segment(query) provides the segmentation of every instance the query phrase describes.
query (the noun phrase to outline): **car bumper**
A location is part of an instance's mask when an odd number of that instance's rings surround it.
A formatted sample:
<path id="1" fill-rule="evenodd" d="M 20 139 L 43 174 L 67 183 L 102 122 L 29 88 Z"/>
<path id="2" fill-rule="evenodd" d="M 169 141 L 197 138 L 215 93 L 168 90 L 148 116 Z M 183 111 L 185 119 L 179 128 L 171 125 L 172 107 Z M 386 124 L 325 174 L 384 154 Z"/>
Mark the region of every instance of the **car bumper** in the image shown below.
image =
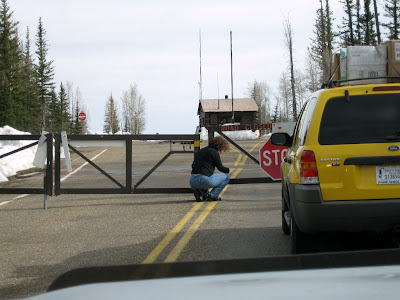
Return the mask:
<path id="1" fill-rule="evenodd" d="M 392 199 L 378 200 L 380 199 L 362 200 L 328 201 L 323 201 L 319 185 L 308 185 L 292 184 L 289 189 L 292 212 L 294 215 L 298 226 L 303 232 L 310 233 L 329 231 L 348 231 L 352 232 L 369 231 L 389 231 L 400 228 L 400 199 Z"/>

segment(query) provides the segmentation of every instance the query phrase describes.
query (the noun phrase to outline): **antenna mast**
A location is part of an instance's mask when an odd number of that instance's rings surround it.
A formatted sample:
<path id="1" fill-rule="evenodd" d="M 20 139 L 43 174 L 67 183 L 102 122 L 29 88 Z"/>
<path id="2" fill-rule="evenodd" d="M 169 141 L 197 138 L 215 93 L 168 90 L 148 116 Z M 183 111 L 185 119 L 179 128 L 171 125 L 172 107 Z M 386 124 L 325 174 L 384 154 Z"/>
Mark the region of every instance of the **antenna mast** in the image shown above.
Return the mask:
<path id="1" fill-rule="evenodd" d="M 199 90 L 199 100 L 202 100 L 202 60 L 201 37 L 201 29 L 199 29 L 199 44 L 200 52 L 199 50 L 200 58 L 200 73 Z"/>
<path id="2" fill-rule="evenodd" d="M 234 114 L 234 104 L 233 87 L 233 62 L 232 45 L 232 31 L 230 31 L 230 41 L 231 59 L 231 88 L 232 106 L 232 121 L 233 125 L 235 123 Z"/>
<path id="3" fill-rule="evenodd" d="M 220 104 L 219 97 L 220 99 L 219 94 L 219 80 L 218 71 L 217 74 L 217 89 L 218 103 L 218 111 L 220 108 Z"/>

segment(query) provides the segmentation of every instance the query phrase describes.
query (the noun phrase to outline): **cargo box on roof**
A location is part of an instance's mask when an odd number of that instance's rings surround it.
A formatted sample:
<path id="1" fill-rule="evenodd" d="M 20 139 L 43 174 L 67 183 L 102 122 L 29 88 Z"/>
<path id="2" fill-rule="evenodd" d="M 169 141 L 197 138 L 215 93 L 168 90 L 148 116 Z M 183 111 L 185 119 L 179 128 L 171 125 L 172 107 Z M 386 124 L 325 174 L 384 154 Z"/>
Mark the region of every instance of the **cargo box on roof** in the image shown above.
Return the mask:
<path id="1" fill-rule="evenodd" d="M 388 76 L 400 76 L 400 40 L 392 40 L 381 44 L 387 46 L 388 56 Z M 388 78 L 388 83 L 398 83 L 400 82 L 400 78 Z"/>
<path id="2" fill-rule="evenodd" d="M 366 80 L 362 80 L 343 82 L 342 85 L 352 85 L 376 83 L 387 83 L 387 78 L 377 79 L 369 79 L 367 78 L 380 77 L 387 77 L 387 46 L 349 46 L 341 50 L 340 57 L 340 80 L 347 80 L 361 78 L 366 78 Z"/>

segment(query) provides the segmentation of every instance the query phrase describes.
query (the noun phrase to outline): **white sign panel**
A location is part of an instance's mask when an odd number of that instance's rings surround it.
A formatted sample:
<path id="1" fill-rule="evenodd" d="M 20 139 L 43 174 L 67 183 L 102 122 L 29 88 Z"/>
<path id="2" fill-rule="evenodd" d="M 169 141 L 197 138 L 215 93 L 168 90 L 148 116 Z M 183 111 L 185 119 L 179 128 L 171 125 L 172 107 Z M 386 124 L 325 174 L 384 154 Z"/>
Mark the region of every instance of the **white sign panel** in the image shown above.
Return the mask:
<path id="1" fill-rule="evenodd" d="M 49 133 L 45 131 L 43 131 L 41 136 L 39 139 L 36 153 L 34 158 L 33 165 L 39 168 L 44 168 L 45 162 L 46 164 L 47 154 L 47 143 L 45 143 L 46 139 L 47 139 L 45 135 Z"/>
<path id="2" fill-rule="evenodd" d="M 71 164 L 70 155 L 68 147 L 68 143 L 66 131 L 62 131 L 61 133 L 61 137 L 62 145 L 64 152 L 66 167 L 68 172 L 72 172 L 72 168 Z"/>

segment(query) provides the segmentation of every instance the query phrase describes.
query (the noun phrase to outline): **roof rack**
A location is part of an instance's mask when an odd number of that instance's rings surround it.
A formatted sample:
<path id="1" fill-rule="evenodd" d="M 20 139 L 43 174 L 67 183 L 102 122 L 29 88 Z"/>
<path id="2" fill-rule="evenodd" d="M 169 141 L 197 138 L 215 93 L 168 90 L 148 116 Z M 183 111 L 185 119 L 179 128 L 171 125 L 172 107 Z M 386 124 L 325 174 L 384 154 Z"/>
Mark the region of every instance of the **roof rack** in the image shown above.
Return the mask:
<path id="1" fill-rule="evenodd" d="M 329 80 L 325 85 L 324 83 L 321 87 L 321 89 L 328 88 L 335 88 L 337 83 L 349 82 L 354 81 L 368 80 L 383 79 L 399 79 L 400 81 L 400 76 L 380 76 L 376 77 L 372 77 L 364 78 L 366 77 L 360 78 L 349 79 L 343 80 Z M 369 83 L 364 83 L 367 84 Z"/>

